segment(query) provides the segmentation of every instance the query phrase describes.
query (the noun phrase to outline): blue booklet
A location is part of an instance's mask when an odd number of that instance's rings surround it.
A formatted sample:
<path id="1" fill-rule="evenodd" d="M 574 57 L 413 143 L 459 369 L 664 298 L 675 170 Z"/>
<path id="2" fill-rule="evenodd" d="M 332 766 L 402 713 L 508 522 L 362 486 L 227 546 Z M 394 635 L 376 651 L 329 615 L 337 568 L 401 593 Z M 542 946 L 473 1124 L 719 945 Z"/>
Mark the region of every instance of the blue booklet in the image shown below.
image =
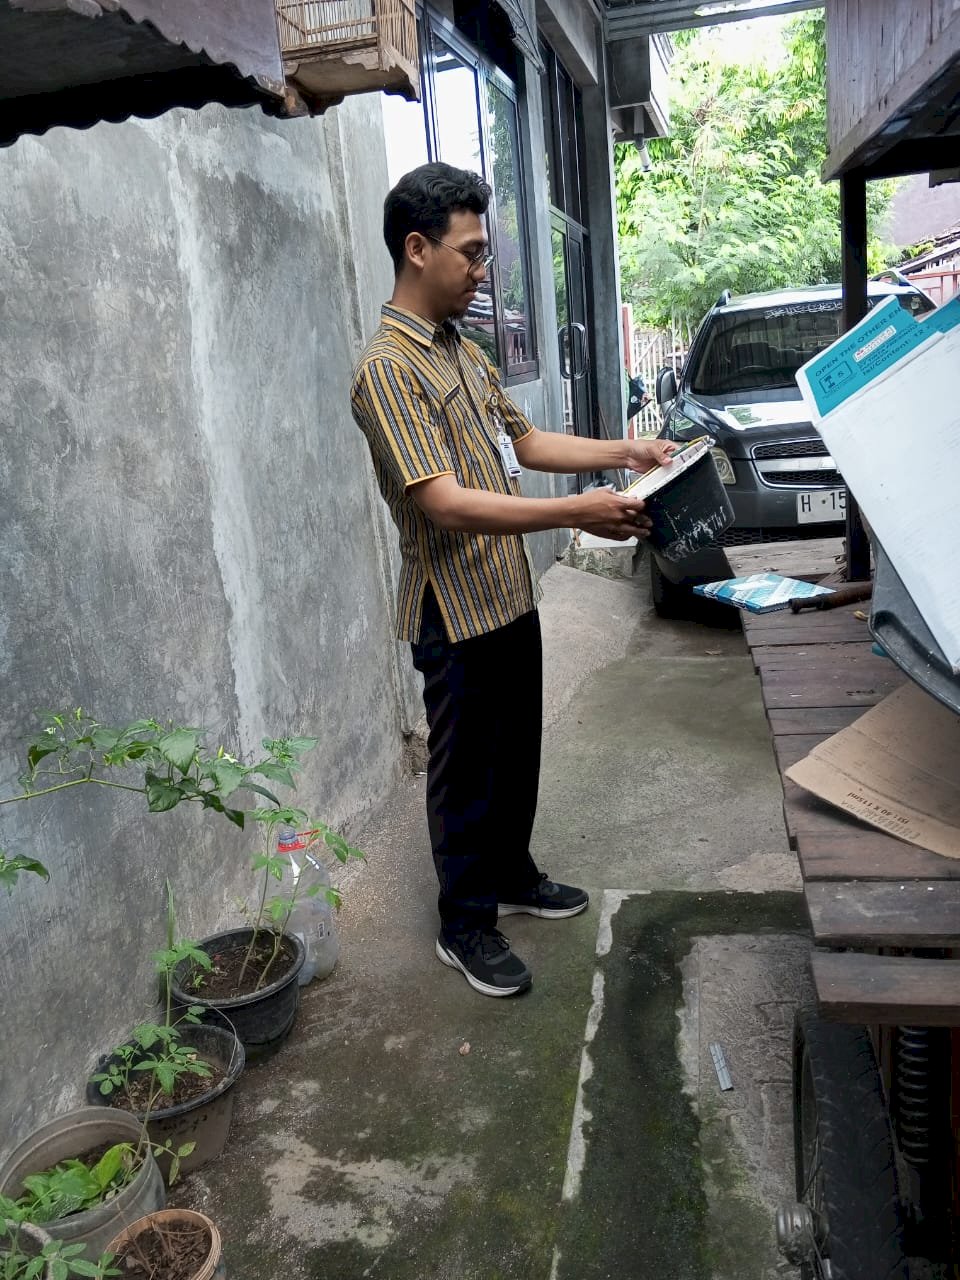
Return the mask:
<path id="1" fill-rule="evenodd" d="M 705 597 L 731 604 L 754 613 L 765 613 L 788 608 L 792 600 L 802 600 L 833 594 L 833 589 L 794 579 L 770 572 L 723 580 L 693 587 L 695 592 Z"/>

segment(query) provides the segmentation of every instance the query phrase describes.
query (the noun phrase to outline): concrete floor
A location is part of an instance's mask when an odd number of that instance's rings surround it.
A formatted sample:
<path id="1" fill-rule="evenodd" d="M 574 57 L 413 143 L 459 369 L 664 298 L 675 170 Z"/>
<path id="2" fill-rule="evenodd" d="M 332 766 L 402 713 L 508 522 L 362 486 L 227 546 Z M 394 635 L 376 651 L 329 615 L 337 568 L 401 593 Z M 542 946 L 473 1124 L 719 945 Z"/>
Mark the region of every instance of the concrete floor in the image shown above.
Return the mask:
<path id="1" fill-rule="evenodd" d="M 546 733 L 535 855 L 552 877 L 588 887 L 591 910 L 564 923 L 511 916 L 506 932 L 535 975 L 533 990 L 514 1001 L 482 998 L 433 956 L 436 890 L 423 815 L 423 779 L 405 782 L 377 823 L 357 839 L 368 860 L 350 879 L 341 919 L 342 958 L 332 978 L 306 988 L 295 1032 L 276 1058 L 246 1072 L 238 1087 L 234 1126 L 225 1155 L 174 1188 L 173 1202 L 202 1206 L 221 1225 L 230 1280 L 313 1277 L 466 1280 L 660 1280 L 765 1280 L 790 1275 L 773 1250 L 772 1208 L 791 1193 L 789 1036 L 807 951 L 797 866 L 783 835 L 779 786 L 756 680 L 734 616 L 722 627 L 659 621 L 650 608 L 642 569 L 636 580 L 609 579 L 558 565 L 544 579 Z M 710 1052 L 711 1043 L 721 1044 L 735 1088 L 721 1093 Z"/>

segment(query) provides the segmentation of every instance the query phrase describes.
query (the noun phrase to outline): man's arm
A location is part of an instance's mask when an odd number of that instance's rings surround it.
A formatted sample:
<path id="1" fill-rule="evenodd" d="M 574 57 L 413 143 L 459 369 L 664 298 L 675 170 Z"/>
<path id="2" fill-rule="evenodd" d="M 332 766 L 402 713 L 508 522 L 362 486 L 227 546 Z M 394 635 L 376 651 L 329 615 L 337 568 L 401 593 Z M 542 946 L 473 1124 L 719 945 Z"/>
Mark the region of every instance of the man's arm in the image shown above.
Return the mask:
<path id="1" fill-rule="evenodd" d="M 558 473 L 575 473 L 623 468 L 638 471 L 645 471 L 666 461 L 677 446 L 673 442 L 662 440 L 599 440 L 534 429 L 515 443 L 515 451 L 520 464 L 530 469 Z"/>
<path id="2" fill-rule="evenodd" d="M 453 475 L 440 475 L 411 486 L 410 491 L 418 506 L 432 522 L 447 530 L 498 535 L 528 533 L 558 528 L 579 528 L 606 538 L 624 540 L 632 536 L 647 537 L 650 521 L 643 513 L 643 500 L 627 498 L 609 489 L 596 489 L 582 494 L 556 498 L 526 498 L 461 487 Z"/>

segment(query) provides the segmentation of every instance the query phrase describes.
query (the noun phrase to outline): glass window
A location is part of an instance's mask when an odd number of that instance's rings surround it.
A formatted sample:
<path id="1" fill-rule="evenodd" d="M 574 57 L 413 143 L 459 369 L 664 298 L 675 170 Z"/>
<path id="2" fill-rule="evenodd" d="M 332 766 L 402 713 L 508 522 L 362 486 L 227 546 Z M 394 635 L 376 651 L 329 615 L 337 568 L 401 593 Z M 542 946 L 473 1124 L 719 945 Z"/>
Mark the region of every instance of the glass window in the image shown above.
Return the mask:
<path id="1" fill-rule="evenodd" d="M 526 230 L 524 223 L 517 109 L 511 80 L 473 52 L 450 27 L 427 11 L 421 23 L 423 104 L 407 103 L 393 96 L 383 98 L 383 110 L 389 179 L 392 185 L 406 172 L 432 159 L 481 174 L 494 191 L 485 227 L 496 260 L 461 323 L 464 334 L 476 341 L 508 378 L 534 376 L 537 368 L 531 301 Z"/>
<path id="2" fill-rule="evenodd" d="M 429 161 L 423 103 L 406 101 L 398 95 L 383 93 L 381 98 L 386 144 L 388 179 L 391 187 L 395 185 L 403 175 Z"/>
<path id="3" fill-rule="evenodd" d="M 495 196 L 497 258 L 493 269 L 497 274 L 502 305 L 503 325 L 503 344 L 507 374 L 527 371 L 533 359 L 532 327 L 530 320 L 531 294 L 526 260 L 518 131 L 516 104 L 492 83 L 488 87 L 488 123 L 490 143 L 490 169 Z"/>
<path id="4" fill-rule="evenodd" d="M 435 110 L 437 138 L 437 158 L 457 167 L 483 174 L 479 116 L 477 74 L 474 68 L 466 64 L 445 42 L 434 35 L 432 39 Z"/>
<path id="5" fill-rule="evenodd" d="M 552 50 L 541 42 L 540 49 L 547 69 L 542 78 L 543 110 L 550 198 L 552 205 L 582 225 L 586 220 L 586 187 L 583 169 L 583 110 L 581 93 Z"/>
<path id="6" fill-rule="evenodd" d="M 760 311 L 732 311 L 714 317 L 699 355 L 691 379 L 692 390 L 697 394 L 718 395 L 740 390 L 770 390 L 795 387 L 795 376 L 800 367 L 836 340 L 842 331 L 842 301 L 838 298 L 772 305 Z M 899 294 L 900 305 L 912 311 L 924 309 L 922 294 Z M 882 298 L 875 296 L 868 300 L 871 309 Z"/>

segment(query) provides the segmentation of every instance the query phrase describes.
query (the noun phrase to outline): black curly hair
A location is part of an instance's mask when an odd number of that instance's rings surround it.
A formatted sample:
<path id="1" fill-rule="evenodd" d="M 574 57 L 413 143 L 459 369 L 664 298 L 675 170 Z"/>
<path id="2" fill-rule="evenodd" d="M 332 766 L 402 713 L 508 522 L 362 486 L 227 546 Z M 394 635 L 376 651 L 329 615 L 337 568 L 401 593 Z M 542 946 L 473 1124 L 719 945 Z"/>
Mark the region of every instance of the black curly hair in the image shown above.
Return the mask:
<path id="1" fill-rule="evenodd" d="M 492 189 L 477 174 L 439 162 L 422 165 L 403 176 L 388 194 L 384 203 L 384 238 L 398 275 L 403 265 L 405 240 L 412 231 L 440 237 L 447 229 L 451 212 L 466 210 L 481 215 L 487 211 Z"/>

